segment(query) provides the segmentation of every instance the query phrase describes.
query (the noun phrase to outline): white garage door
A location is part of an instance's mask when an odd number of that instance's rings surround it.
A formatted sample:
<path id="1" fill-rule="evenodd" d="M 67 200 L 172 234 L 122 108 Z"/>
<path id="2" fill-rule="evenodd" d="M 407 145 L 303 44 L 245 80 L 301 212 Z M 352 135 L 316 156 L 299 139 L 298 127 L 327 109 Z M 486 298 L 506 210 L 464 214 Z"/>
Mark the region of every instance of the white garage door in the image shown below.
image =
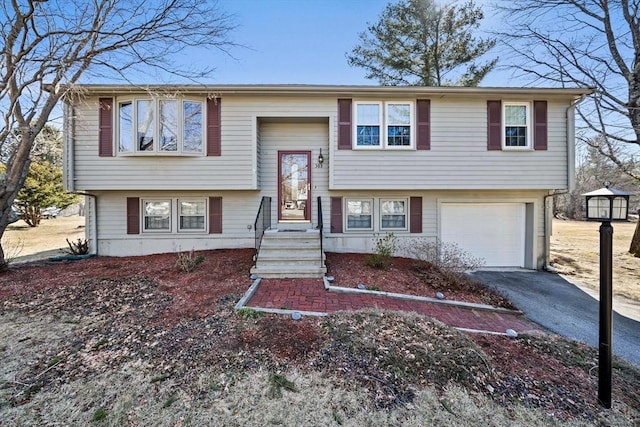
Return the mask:
<path id="1" fill-rule="evenodd" d="M 523 267 L 525 250 L 525 203 L 487 203 L 483 204 L 469 203 L 442 203 L 441 208 L 441 242 L 456 242 L 459 247 L 477 257 L 485 259 L 485 266 L 492 267 Z"/>

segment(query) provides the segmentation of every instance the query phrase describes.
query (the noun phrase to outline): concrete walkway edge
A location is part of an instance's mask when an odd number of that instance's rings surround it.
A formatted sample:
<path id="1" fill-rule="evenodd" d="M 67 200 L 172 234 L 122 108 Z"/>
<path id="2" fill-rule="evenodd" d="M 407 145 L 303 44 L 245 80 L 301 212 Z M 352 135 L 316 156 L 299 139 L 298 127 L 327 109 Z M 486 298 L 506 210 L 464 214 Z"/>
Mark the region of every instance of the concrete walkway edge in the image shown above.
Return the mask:
<path id="1" fill-rule="evenodd" d="M 431 298 L 394 293 L 359 289 L 355 289 L 332 286 L 325 276 L 320 288 L 328 295 L 349 295 L 360 296 L 364 298 L 371 297 L 402 301 L 409 303 L 423 303 L 444 308 L 447 307 L 453 310 L 462 310 L 469 313 L 476 312 L 476 316 L 482 311 L 488 315 L 495 316 L 505 315 L 518 317 L 522 316 L 522 312 L 487 305 L 447 300 L 442 300 Z M 261 298 L 264 305 L 249 305 L 252 299 L 260 294 L 259 289 L 262 278 L 258 277 L 253 282 L 247 291 L 234 307 L 237 310 L 248 309 L 261 312 L 291 316 L 295 321 L 304 316 L 320 317 L 329 315 L 329 311 L 306 310 L 301 307 L 294 309 L 287 308 L 284 304 L 281 308 L 274 307 L 271 299 L 264 300 L 264 294 Z M 480 327 L 475 328 L 468 325 L 452 324 L 445 320 L 444 323 L 462 332 L 501 335 L 507 335 L 507 333 Z M 304 293 L 300 294 L 299 289 L 294 289 L 294 293 L 303 300 L 316 297 Z M 441 316 L 426 314 L 430 317 L 442 321 Z M 285 280 L 296 280 L 294 279 L 281 279 Z M 495 319 L 503 319 L 501 316 Z"/>
<path id="2" fill-rule="evenodd" d="M 374 295 L 412 301 L 426 302 L 465 308 L 483 310 L 500 313 L 504 313 L 517 315 L 521 315 L 524 313 L 519 310 L 515 310 L 478 303 L 471 303 L 467 302 L 426 297 L 380 291 L 332 286 L 325 276 L 323 279 L 326 290 L 336 292 Z"/>

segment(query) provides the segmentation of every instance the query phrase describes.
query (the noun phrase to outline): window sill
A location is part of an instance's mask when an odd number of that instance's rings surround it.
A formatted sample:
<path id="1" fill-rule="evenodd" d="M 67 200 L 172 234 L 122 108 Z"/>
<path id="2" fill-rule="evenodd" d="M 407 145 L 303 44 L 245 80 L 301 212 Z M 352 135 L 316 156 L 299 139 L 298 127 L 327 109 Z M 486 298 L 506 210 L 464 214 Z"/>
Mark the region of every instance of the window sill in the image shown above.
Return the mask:
<path id="1" fill-rule="evenodd" d="M 406 147 L 386 146 L 387 147 L 377 146 L 352 146 L 353 151 L 416 151 L 415 147 L 411 146 Z"/>
<path id="2" fill-rule="evenodd" d="M 179 157 L 188 157 L 192 158 L 197 157 L 205 157 L 204 153 L 168 153 L 148 152 L 150 153 L 142 152 L 136 152 L 134 153 L 117 153 L 116 157 L 172 157 L 170 158 Z"/>
<path id="3" fill-rule="evenodd" d="M 509 147 L 503 146 L 501 150 L 502 151 L 521 152 L 531 152 L 536 151 L 531 147 Z"/>

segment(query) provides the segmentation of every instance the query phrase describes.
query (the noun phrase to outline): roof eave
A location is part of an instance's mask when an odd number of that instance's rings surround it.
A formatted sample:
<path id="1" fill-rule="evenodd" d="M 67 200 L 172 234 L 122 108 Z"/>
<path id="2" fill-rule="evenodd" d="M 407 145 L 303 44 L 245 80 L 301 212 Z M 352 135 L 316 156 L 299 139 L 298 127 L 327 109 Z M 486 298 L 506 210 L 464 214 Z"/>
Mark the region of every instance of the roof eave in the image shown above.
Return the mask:
<path id="1" fill-rule="evenodd" d="M 414 86 L 378 86 L 356 85 L 194 85 L 134 85 L 112 84 L 80 84 L 73 87 L 86 94 L 112 94 L 152 92 L 208 93 L 214 95 L 229 95 L 234 94 L 257 95 L 335 95 L 340 96 L 390 94 L 398 95 L 407 94 L 414 96 L 437 96 L 441 97 L 452 96 L 473 96 L 526 95 L 576 97 L 593 93 L 594 88 L 550 88 L 528 87 L 436 87 Z M 47 90 L 53 89 L 48 85 Z"/>

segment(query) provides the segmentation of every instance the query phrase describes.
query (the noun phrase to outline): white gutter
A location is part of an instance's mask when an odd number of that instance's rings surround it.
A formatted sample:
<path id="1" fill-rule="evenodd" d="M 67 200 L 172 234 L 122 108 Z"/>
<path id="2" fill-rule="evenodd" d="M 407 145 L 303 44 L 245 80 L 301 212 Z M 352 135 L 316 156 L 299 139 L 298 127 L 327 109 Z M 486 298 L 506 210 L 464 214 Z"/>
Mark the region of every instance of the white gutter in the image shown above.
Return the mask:
<path id="1" fill-rule="evenodd" d="M 545 238 L 544 257 L 544 269 L 553 272 L 554 270 L 550 263 L 550 239 L 552 232 L 552 221 L 553 213 L 552 206 L 549 205 L 548 200 L 552 196 L 570 192 L 575 188 L 575 115 L 574 113 L 576 106 L 586 99 L 587 93 L 582 93 L 579 99 L 571 101 L 569 105 L 566 109 L 566 133 L 567 155 L 567 190 L 561 191 L 555 190 L 544 197 L 543 207 L 544 213 L 544 234 Z"/>
<path id="2" fill-rule="evenodd" d="M 549 98 L 557 97 L 559 98 L 574 97 L 593 92 L 593 89 L 581 87 L 573 88 L 506 87 L 465 87 L 395 86 L 353 85 L 311 85 L 281 84 L 263 85 L 259 84 L 233 85 L 180 84 L 172 85 L 142 84 L 84 84 L 79 86 L 85 95 L 100 94 L 154 93 L 208 93 L 218 96 L 238 94 L 247 95 L 298 95 L 302 96 L 317 95 L 340 96 L 366 95 L 379 96 L 384 95 L 446 97 L 487 97 L 512 96 L 516 97 L 531 96 L 543 96 Z"/>
<path id="3" fill-rule="evenodd" d="M 65 190 L 71 192 L 75 191 L 75 152 L 74 148 L 75 126 L 75 108 L 69 103 L 63 102 L 64 119 L 63 126 L 64 141 L 63 150 L 64 154 L 63 158 L 64 163 L 63 168 L 63 181 Z"/>
<path id="4" fill-rule="evenodd" d="M 587 94 L 583 93 L 579 99 L 572 101 L 566 110 L 566 123 L 567 127 L 566 131 L 567 139 L 567 161 L 568 165 L 567 188 L 569 192 L 575 189 L 575 156 L 576 152 L 575 147 L 575 108 L 586 98 Z"/>

